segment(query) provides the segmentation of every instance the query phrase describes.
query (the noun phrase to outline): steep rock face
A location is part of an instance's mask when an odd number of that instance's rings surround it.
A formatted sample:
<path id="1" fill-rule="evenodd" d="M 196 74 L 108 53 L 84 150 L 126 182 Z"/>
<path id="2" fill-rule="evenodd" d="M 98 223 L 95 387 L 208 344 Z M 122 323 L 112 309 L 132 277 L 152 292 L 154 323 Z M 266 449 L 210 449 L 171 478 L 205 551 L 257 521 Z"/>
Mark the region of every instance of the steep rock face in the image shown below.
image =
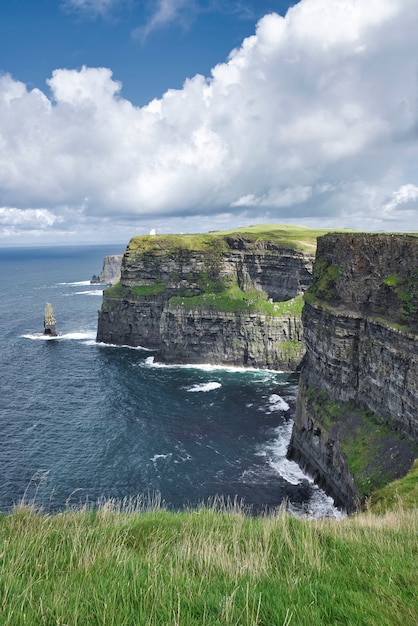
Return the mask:
<path id="1" fill-rule="evenodd" d="M 303 323 L 307 352 L 301 375 L 294 429 L 288 455 L 310 470 L 319 482 L 350 510 L 355 510 L 371 490 L 405 473 L 409 468 L 417 451 L 415 442 L 418 435 L 418 338 L 417 334 L 418 286 L 418 238 L 412 236 L 358 235 L 327 235 L 319 239 L 312 286 L 305 295 L 306 301 L 303 314 Z"/>
<path id="2" fill-rule="evenodd" d="M 137 237 L 132 239 L 122 259 L 120 284 L 104 292 L 104 299 L 99 316 L 97 340 L 108 343 L 138 345 L 159 350 L 157 358 L 170 362 L 207 362 L 277 368 L 296 369 L 304 352 L 300 312 L 293 304 L 309 284 L 312 275 L 313 255 L 282 244 L 250 237 L 209 235 L 197 237 L 189 236 Z M 288 310 L 281 311 L 274 302 L 292 302 Z"/>
<path id="3" fill-rule="evenodd" d="M 298 368 L 305 352 L 305 348 L 302 339 L 302 323 L 299 317 L 271 317 L 253 313 L 238 313 L 199 309 L 186 309 L 180 306 L 172 306 L 163 311 L 161 322 L 161 339 L 159 358 L 166 362 L 177 362 L 200 363 L 210 362 L 230 365 L 278 369 L 293 371 Z"/>
<path id="4" fill-rule="evenodd" d="M 109 285 L 113 285 L 120 281 L 121 271 L 121 264 L 123 256 L 122 254 L 114 254 L 112 255 L 108 255 L 104 257 L 103 266 L 102 270 L 98 276 L 94 275 L 91 280 L 92 283 L 105 284 Z"/>

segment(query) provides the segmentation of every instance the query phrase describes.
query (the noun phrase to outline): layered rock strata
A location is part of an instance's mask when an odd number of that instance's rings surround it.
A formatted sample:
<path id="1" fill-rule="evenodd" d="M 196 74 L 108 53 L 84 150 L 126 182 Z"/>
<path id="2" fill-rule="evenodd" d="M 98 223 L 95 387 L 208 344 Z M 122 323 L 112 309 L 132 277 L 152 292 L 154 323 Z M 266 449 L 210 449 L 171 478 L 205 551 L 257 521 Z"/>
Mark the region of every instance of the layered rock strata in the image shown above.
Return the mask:
<path id="1" fill-rule="evenodd" d="M 189 363 L 205 362 L 293 370 L 297 368 L 304 353 L 301 319 L 301 295 L 311 282 L 313 255 L 291 246 L 264 239 L 239 235 L 208 235 L 206 236 L 146 236 L 133 238 L 129 244 L 122 261 L 120 283 L 104 292 L 104 299 L 99 315 L 97 340 L 102 342 L 151 348 L 157 350 L 157 358 L 166 362 Z"/>
<path id="2" fill-rule="evenodd" d="M 123 256 L 122 254 L 115 254 L 111 255 L 104 256 L 103 266 L 102 270 L 98 275 L 94 275 L 91 280 L 91 283 L 98 284 L 113 285 L 120 281 L 121 271 L 121 264 Z"/>
<path id="3" fill-rule="evenodd" d="M 418 418 L 418 238 L 413 236 L 370 234 L 330 234 L 319 238 L 312 285 L 305 295 L 303 325 L 307 351 L 301 374 L 294 428 L 288 454 L 313 474 L 318 482 L 350 510 L 356 510 L 371 491 L 407 472 L 417 454 Z"/>

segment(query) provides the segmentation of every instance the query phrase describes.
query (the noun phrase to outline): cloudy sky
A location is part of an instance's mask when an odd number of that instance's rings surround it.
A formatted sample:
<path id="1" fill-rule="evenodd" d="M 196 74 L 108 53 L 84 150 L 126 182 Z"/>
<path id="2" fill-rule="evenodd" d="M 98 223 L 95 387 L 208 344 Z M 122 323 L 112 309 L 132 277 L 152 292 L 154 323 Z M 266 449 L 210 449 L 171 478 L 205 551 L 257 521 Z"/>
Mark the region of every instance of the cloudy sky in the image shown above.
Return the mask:
<path id="1" fill-rule="evenodd" d="M 292 223 L 322 227 L 348 227 L 366 230 L 418 230 L 418 4 L 416 0 L 245 0 L 7 0 L 0 7 L 0 245 L 37 243 L 126 242 L 133 234 L 204 231 L 260 223 Z"/>

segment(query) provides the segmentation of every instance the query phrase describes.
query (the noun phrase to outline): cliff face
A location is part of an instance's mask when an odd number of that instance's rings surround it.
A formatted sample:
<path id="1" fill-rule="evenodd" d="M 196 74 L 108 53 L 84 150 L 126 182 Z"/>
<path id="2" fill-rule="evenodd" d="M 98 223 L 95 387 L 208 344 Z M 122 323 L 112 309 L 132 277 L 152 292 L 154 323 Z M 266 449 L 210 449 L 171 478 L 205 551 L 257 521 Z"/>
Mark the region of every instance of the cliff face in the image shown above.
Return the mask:
<path id="1" fill-rule="evenodd" d="M 158 350 L 157 358 L 169 362 L 206 362 L 283 369 L 296 369 L 304 353 L 301 319 L 301 295 L 311 281 L 313 255 L 274 241 L 239 235 L 210 235 L 204 236 L 171 236 L 137 237 L 132 239 L 123 257 L 120 284 L 104 292 L 104 300 L 99 316 L 97 340 L 102 342 L 146 347 Z"/>
<path id="2" fill-rule="evenodd" d="M 409 235 L 326 235 L 318 240 L 313 282 L 305 297 L 303 323 L 307 352 L 301 376 L 294 429 L 288 455 L 313 473 L 318 481 L 350 510 L 356 509 L 372 490 L 407 472 L 418 450 L 415 442 L 418 435 L 418 239 Z"/>
<path id="3" fill-rule="evenodd" d="M 94 275 L 91 280 L 92 283 L 105 284 L 109 285 L 113 285 L 119 282 L 121 273 L 121 264 L 123 256 L 122 254 L 114 254 L 112 255 L 108 255 L 104 257 L 103 266 L 102 270 L 98 276 Z"/>
<path id="4" fill-rule="evenodd" d="M 299 316 L 275 317 L 253 313 L 228 312 L 204 309 L 186 309 L 180 305 L 172 306 L 162 312 L 161 325 L 159 358 L 166 362 L 178 362 L 197 363 L 208 362 L 250 367 L 280 369 L 293 371 L 300 365 L 305 349 L 302 340 L 302 323 Z"/>

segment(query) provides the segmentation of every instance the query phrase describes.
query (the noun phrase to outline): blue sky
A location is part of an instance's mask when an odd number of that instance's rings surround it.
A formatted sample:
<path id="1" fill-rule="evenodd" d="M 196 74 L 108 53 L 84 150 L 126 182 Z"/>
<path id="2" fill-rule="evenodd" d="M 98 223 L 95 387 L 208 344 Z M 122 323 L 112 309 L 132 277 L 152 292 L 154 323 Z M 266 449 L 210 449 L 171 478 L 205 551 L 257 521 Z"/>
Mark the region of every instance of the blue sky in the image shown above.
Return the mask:
<path id="1" fill-rule="evenodd" d="M 218 63 L 226 60 L 232 49 L 240 46 L 245 37 L 253 34 L 256 22 L 264 15 L 273 11 L 284 14 L 294 2 L 278 0 L 167 0 L 38 0 L 8 0 L 0 4 L 0 35 L 1 47 L 0 68 L 2 72 L 8 72 L 31 87 L 46 88 L 46 80 L 56 68 L 78 68 L 82 66 L 111 68 L 116 79 L 123 83 L 121 95 L 136 105 L 144 105 L 170 88 L 181 88 L 186 78 L 197 74 L 210 75 L 211 68 Z"/>
<path id="2" fill-rule="evenodd" d="M 128 241 L 131 235 L 150 232 L 193 232 L 270 222 L 298 223 L 310 226 L 372 230 L 418 230 L 418 6 L 415 0 L 300 0 L 296 2 L 269 0 L 8 0 L 0 5 L 0 245 Z"/>

